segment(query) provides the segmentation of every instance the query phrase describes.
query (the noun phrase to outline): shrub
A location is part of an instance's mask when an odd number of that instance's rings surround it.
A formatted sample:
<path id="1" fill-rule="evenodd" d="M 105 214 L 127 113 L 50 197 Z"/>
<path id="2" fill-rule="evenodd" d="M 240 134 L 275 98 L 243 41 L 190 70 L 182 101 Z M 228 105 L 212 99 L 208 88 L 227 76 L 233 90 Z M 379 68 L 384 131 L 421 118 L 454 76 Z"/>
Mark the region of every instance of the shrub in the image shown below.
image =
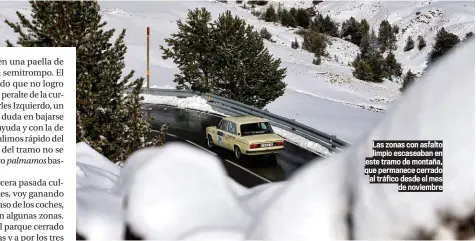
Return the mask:
<path id="1" fill-rule="evenodd" d="M 266 28 L 262 28 L 260 31 L 260 37 L 269 41 L 272 41 L 272 35 Z"/>
<path id="2" fill-rule="evenodd" d="M 418 49 L 421 50 L 426 47 L 426 43 L 424 39 L 420 34 L 418 37 Z"/>
<path id="3" fill-rule="evenodd" d="M 269 6 L 266 10 L 263 16 L 263 20 L 265 20 L 267 22 L 276 22 L 278 21 L 278 17 L 275 8 L 272 6 L 274 5 L 269 5 Z"/>
<path id="4" fill-rule="evenodd" d="M 416 78 L 416 75 L 409 70 L 408 70 L 403 79 L 402 88 L 401 86 L 400 91 L 404 92 L 405 91 L 412 85 Z"/>
<path id="5" fill-rule="evenodd" d="M 295 40 L 291 43 L 291 47 L 294 49 L 298 49 L 300 46 L 299 47 L 299 43 L 296 37 Z"/>
<path id="6" fill-rule="evenodd" d="M 411 37 L 410 35 L 407 39 L 406 44 L 404 48 L 404 52 L 406 52 L 412 50 L 414 48 L 415 44 L 412 38 Z"/>
<path id="7" fill-rule="evenodd" d="M 447 52 L 460 42 L 460 40 L 458 36 L 452 33 L 447 32 L 444 28 L 441 28 L 437 33 L 436 37 L 435 38 L 435 43 L 429 55 L 429 63 L 433 63 L 439 59 Z"/>

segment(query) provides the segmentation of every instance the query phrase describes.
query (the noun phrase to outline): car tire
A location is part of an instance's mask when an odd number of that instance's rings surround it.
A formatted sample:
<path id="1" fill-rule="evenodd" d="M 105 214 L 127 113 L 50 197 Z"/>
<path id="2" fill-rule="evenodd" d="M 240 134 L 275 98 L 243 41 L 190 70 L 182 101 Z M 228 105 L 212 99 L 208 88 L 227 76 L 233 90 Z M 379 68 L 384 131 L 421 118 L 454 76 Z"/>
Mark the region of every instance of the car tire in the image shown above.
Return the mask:
<path id="1" fill-rule="evenodd" d="M 240 148 L 237 146 L 235 146 L 234 149 L 234 155 L 236 159 L 236 160 L 240 160 L 242 155 Z"/>
<path id="2" fill-rule="evenodd" d="M 210 135 L 207 135 L 206 142 L 207 142 L 207 146 L 209 149 L 213 149 L 214 146 L 212 138 Z"/>

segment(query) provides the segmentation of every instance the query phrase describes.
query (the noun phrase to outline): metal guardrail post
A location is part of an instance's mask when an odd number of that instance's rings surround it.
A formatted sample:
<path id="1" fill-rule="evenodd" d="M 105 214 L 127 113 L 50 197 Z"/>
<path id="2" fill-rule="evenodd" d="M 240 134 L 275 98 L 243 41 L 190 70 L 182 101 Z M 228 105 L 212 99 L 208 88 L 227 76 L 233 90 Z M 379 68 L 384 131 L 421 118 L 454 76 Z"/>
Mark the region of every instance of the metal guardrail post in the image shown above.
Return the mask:
<path id="1" fill-rule="evenodd" d="M 149 59 L 150 55 L 150 45 L 149 47 L 150 39 L 150 27 L 147 27 L 146 34 L 147 54 L 146 58 L 147 64 L 147 68 L 146 72 L 147 78 L 147 91 L 149 91 L 150 87 L 150 63 Z"/>

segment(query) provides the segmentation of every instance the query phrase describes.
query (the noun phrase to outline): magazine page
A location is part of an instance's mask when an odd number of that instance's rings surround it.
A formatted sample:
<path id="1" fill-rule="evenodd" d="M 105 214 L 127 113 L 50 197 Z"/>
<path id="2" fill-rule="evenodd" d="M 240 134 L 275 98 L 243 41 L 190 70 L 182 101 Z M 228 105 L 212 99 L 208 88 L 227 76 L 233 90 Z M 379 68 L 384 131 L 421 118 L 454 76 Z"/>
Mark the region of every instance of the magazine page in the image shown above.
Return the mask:
<path id="1" fill-rule="evenodd" d="M 296 1 L 288 0 L 96 1 L 3 1 L 0 5 L 1 24 L 0 49 L 0 241 L 124 240 L 355 240 L 376 239 L 395 240 L 474 239 L 475 189 L 475 1 Z"/>

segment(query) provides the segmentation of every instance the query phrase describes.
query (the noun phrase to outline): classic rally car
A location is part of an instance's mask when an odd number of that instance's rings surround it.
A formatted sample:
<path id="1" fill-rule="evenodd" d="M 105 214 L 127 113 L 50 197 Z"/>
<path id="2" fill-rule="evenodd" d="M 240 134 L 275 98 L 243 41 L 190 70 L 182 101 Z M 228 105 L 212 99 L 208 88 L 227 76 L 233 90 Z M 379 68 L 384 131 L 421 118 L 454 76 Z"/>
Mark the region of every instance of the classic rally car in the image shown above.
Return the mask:
<path id="1" fill-rule="evenodd" d="M 234 152 L 236 159 L 240 159 L 242 155 L 272 155 L 284 149 L 284 139 L 280 136 L 274 133 L 270 123 L 265 119 L 252 116 L 241 116 L 237 117 L 224 117 L 217 126 L 211 126 L 206 128 L 206 136 L 208 149 L 217 146 Z"/>

